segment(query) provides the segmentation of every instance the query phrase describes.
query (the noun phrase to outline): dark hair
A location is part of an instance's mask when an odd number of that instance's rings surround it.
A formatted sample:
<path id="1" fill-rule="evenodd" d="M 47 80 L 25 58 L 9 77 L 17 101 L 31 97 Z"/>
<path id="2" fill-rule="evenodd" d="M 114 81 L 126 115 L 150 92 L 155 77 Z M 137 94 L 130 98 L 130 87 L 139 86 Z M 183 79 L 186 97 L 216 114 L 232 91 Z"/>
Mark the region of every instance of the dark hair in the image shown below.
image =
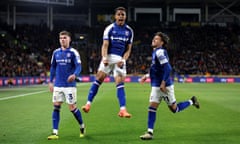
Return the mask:
<path id="1" fill-rule="evenodd" d="M 158 32 L 154 35 L 156 36 L 156 35 L 160 37 L 161 37 L 162 41 L 164 42 L 163 47 L 167 47 L 166 46 L 169 42 L 170 39 L 167 34 L 166 34 L 162 32 Z"/>
<path id="2" fill-rule="evenodd" d="M 71 39 L 71 33 L 65 30 L 64 30 L 59 33 L 59 37 L 61 35 L 66 35 L 70 37 Z"/>
<path id="3" fill-rule="evenodd" d="M 115 15 L 117 11 L 120 10 L 127 12 L 125 11 L 127 10 L 123 7 L 119 7 L 115 8 Z"/>

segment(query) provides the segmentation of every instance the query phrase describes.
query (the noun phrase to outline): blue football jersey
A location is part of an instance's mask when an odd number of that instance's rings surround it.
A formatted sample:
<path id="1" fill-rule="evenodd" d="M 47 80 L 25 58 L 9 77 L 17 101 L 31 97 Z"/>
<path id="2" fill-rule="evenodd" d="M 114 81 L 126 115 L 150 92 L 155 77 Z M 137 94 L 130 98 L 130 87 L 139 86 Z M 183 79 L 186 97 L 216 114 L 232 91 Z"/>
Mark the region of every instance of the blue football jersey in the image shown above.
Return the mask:
<path id="1" fill-rule="evenodd" d="M 81 70 L 81 63 L 80 56 L 77 50 L 73 48 L 70 47 L 65 50 L 63 50 L 60 48 L 56 49 L 53 53 L 51 61 L 50 78 L 50 82 L 53 82 L 54 77 L 55 79 L 55 81 L 54 86 L 59 87 L 75 87 L 76 85 L 76 81 L 70 82 L 72 83 L 67 82 L 68 77 L 73 74 L 74 74 L 77 76 L 80 74 Z"/>
<path id="2" fill-rule="evenodd" d="M 169 62 L 169 58 L 166 50 L 161 47 L 155 49 L 152 54 L 152 62 L 150 70 L 151 86 L 155 86 L 159 87 L 161 84 L 161 83 L 163 79 L 166 83 L 166 86 L 169 86 L 173 84 L 173 82 L 170 78 L 170 75 L 172 68 Z"/>
<path id="3" fill-rule="evenodd" d="M 133 38 L 134 36 L 133 31 L 131 27 L 127 25 L 126 24 L 122 26 L 118 26 L 116 23 L 111 23 L 113 24 L 108 25 L 104 31 L 103 38 L 103 40 L 108 40 L 109 42 L 108 54 L 114 54 L 122 57 L 124 54 L 126 50 L 127 45 L 132 43 L 133 42 Z"/>

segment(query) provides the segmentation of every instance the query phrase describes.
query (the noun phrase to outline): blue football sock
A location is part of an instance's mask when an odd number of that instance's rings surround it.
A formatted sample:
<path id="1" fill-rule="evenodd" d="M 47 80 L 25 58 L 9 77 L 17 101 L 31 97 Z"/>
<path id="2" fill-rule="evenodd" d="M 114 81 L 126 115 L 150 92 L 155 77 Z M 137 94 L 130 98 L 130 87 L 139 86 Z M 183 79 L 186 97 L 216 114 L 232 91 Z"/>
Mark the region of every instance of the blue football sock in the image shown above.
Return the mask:
<path id="1" fill-rule="evenodd" d="M 179 112 L 190 106 L 190 102 L 188 101 L 183 101 L 185 102 L 180 102 L 177 104 L 177 108 L 175 112 Z"/>
<path id="2" fill-rule="evenodd" d="M 120 107 L 125 107 L 126 103 L 125 93 L 124 88 L 124 83 L 118 83 L 120 84 L 116 85 L 117 89 L 117 95 Z"/>
<path id="3" fill-rule="evenodd" d="M 77 108 L 75 110 L 71 111 L 76 119 L 78 121 L 79 125 L 83 124 L 83 122 L 80 110 Z"/>
<path id="4" fill-rule="evenodd" d="M 89 91 L 88 97 L 88 101 L 92 102 L 95 96 L 96 95 L 101 84 L 101 82 L 97 80 L 95 80 L 92 85 Z"/>
<path id="5" fill-rule="evenodd" d="M 148 112 L 148 127 L 149 129 L 153 129 L 154 128 L 154 124 L 156 119 L 156 113 L 157 109 L 152 107 L 149 107 Z"/>
<path id="6" fill-rule="evenodd" d="M 52 115 L 52 119 L 53 129 L 58 129 L 60 118 L 60 110 L 61 106 L 58 106 L 54 105 L 54 109 Z"/>

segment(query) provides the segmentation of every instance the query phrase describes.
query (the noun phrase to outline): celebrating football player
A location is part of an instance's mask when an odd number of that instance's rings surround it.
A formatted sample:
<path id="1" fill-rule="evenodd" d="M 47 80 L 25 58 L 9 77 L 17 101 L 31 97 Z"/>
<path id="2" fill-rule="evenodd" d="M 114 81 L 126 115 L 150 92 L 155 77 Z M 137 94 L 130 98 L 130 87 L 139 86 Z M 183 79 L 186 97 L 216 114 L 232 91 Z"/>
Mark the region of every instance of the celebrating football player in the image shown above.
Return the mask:
<path id="1" fill-rule="evenodd" d="M 149 107 L 148 108 L 148 127 L 147 132 L 139 137 L 143 140 L 149 140 L 153 138 L 153 131 L 156 118 L 156 112 L 159 105 L 162 100 L 163 100 L 167 103 L 170 110 L 174 113 L 179 112 L 192 105 L 198 108 L 200 107 L 199 102 L 198 102 L 196 97 L 194 95 L 190 100 L 178 103 L 177 103 L 175 98 L 173 81 L 171 80 L 170 75 L 172 68 L 170 64 L 169 63 L 169 58 L 167 53 L 166 46 L 167 45 L 169 41 L 169 37 L 165 34 L 161 32 L 157 32 L 154 37 L 151 45 L 153 49 L 152 56 L 152 62 L 150 70 L 150 73 L 143 76 L 140 81 L 142 84 L 150 75 L 151 84 L 150 103 Z"/>
<path id="2" fill-rule="evenodd" d="M 75 82 L 76 77 L 81 71 L 81 63 L 80 56 L 76 49 L 70 47 L 71 35 L 68 31 L 61 31 L 59 34 L 59 39 L 61 47 L 55 50 L 53 53 L 51 61 L 50 77 L 49 88 L 52 93 L 53 91 L 53 94 L 52 99 L 54 108 L 53 110 L 52 117 L 53 133 L 48 138 L 48 140 L 58 139 L 59 138 L 58 134 L 58 130 L 60 118 L 60 111 L 62 103 L 63 103 L 65 99 L 67 104 L 68 102 L 69 109 L 72 113 L 78 122 L 80 126 L 80 137 L 83 137 L 85 132 L 84 131 L 84 125 L 81 114 L 80 110 L 77 108 L 76 103 L 77 99 L 76 80 Z M 53 85 L 53 81 L 55 77 L 55 82 Z"/>
<path id="3" fill-rule="evenodd" d="M 104 80 L 110 72 L 113 72 L 113 75 L 115 80 L 117 92 L 117 97 L 119 102 L 120 108 L 120 112 L 119 110 L 118 116 L 123 117 L 130 118 L 131 114 L 127 112 L 126 105 L 126 97 L 124 87 L 124 81 L 126 74 L 126 61 L 128 58 L 131 52 L 132 44 L 134 35 L 133 32 L 132 28 L 130 28 L 126 23 L 125 25 L 126 17 L 126 9 L 123 7 L 119 7 L 115 9 L 115 22 L 106 27 L 103 35 L 102 54 L 102 59 L 96 75 L 96 78 L 91 87 L 89 91 L 87 103 L 82 108 L 83 111 L 87 113 L 90 111 L 91 105 L 93 101 L 93 100 L 97 93 L 99 88 Z"/>

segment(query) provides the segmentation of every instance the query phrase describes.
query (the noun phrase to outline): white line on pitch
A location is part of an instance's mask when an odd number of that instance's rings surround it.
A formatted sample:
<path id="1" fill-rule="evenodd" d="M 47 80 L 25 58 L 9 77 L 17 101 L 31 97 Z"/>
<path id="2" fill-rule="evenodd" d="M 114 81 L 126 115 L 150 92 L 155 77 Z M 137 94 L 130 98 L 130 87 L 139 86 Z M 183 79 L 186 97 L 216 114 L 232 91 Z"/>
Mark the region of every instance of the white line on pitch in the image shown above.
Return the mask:
<path id="1" fill-rule="evenodd" d="M 20 97 L 24 97 L 25 96 L 37 94 L 46 92 L 48 91 L 39 91 L 37 92 L 29 93 L 18 95 L 6 97 L 0 98 L 0 102 L 2 100 L 6 100 Z M 81 86 L 90 84 L 92 83 L 81 83 L 76 86 Z"/>
<path id="2" fill-rule="evenodd" d="M 48 91 L 39 91 L 37 92 L 29 93 L 18 95 L 6 97 L 0 98 L 0 102 L 2 100 L 6 100 L 20 97 L 24 97 L 25 96 L 37 94 L 46 92 Z"/>

